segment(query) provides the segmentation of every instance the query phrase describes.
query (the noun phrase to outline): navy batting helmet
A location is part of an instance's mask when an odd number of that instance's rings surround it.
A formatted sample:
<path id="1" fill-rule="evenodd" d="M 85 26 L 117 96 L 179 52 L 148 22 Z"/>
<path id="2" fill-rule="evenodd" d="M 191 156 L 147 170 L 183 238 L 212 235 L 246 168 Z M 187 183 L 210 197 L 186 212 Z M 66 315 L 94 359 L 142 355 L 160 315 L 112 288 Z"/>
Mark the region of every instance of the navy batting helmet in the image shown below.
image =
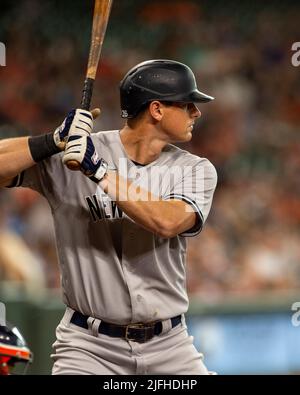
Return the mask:
<path id="1" fill-rule="evenodd" d="M 121 115 L 124 118 L 134 118 L 143 106 L 152 101 L 157 100 L 168 102 L 180 102 L 184 103 L 193 102 L 208 102 L 214 99 L 214 98 L 203 93 L 198 90 L 194 74 L 190 68 L 184 64 L 173 60 L 150 60 L 139 64 L 134 67 L 128 72 L 120 83 Z"/>
<path id="2" fill-rule="evenodd" d="M 17 328 L 8 323 L 7 322 L 6 326 L 0 326 L 0 375 L 7 375 L 15 373 L 15 364 L 21 362 L 23 363 L 23 369 L 17 371 L 24 374 L 28 365 L 32 360 L 33 356 L 25 341 L 23 337 Z"/>

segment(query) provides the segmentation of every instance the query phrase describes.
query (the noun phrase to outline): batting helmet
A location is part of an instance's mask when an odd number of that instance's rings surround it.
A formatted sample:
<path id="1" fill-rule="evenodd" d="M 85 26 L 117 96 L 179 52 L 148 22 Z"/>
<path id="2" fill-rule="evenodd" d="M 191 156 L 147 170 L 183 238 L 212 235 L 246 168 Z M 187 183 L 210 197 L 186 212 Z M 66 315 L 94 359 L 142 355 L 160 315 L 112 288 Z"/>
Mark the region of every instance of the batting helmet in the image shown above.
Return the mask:
<path id="1" fill-rule="evenodd" d="M 26 343 L 23 337 L 17 328 L 12 326 L 11 324 L 7 323 L 6 326 L 0 326 L 0 375 L 7 375 L 12 374 L 16 363 L 20 362 L 24 363 L 22 371 L 23 375 L 25 373 L 28 366 L 32 361 L 33 357 L 31 352 Z"/>
<path id="2" fill-rule="evenodd" d="M 203 93 L 198 90 L 194 74 L 188 66 L 179 62 L 171 60 L 150 60 L 139 64 L 132 68 L 125 76 L 120 84 L 121 114 L 122 118 L 134 118 L 143 106 L 154 100 L 158 100 L 168 102 L 180 102 L 184 103 L 193 102 L 208 102 L 214 99 L 214 98 Z"/>

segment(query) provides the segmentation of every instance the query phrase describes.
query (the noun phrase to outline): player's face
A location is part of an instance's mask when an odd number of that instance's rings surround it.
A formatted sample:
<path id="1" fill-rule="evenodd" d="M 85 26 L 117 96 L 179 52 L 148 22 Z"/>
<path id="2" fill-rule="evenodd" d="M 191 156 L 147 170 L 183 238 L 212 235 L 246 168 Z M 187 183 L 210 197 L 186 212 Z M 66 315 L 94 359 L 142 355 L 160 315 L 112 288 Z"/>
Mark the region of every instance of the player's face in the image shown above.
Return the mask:
<path id="1" fill-rule="evenodd" d="M 161 122 L 161 126 L 171 142 L 183 142 L 190 141 L 192 137 L 192 133 L 195 122 L 201 115 L 201 113 L 197 106 L 193 103 L 172 103 L 171 105 L 169 104 L 164 105 L 164 116 Z"/>

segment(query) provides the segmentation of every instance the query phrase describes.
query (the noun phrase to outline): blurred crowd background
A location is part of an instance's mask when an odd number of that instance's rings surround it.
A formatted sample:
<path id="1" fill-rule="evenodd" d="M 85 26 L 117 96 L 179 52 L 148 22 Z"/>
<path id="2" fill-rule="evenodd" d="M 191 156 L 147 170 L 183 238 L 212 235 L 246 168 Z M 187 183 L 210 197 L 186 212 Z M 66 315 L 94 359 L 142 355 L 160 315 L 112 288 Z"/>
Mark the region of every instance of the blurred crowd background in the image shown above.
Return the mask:
<path id="1" fill-rule="evenodd" d="M 123 122 L 120 117 L 118 84 L 125 72 L 138 62 L 154 58 L 169 58 L 187 63 L 196 73 L 199 89 L 217 98 L 212 104 L 200 106 L 203 115 L 194 131 L 193 141 L 181 147 L 201 156 L 206 157 L 216 166 L 219 180 L 210 216 L 202 233 L 189 241 L 188 266 L 188 286 L 190 294 L 211 304 L 229 296 L 238 297 L 257 295 L 263 292 L 275 292 L 278 296 L 300 288 L 300 250 L 299 235 L 300 213 L 300 142 L 299 135 L 300 113 L 300 69 L 291 64 L 293 42 L 300 41 L 300 4 L 293 1 L 241 2 L 226 0 L 175 0 L 153 1 L 115 0 L 102 54 L 92 104 L 102 107 L 102 115 L 96 123 L 96 130 L 107 130 L 120 128 Z M 6 45 L 6 67 L 0 67 L 0 138 L 44 133 L 54 130 L 62 121 L 69 110 L 79 105 L 87 60 L 92 16 L 92 1 L 22 0 L 0 0 L 0 41 Z M 14 283 L 34 295 L 47 288 L 59 293 L 60 282 L 51 214 L 46 202 L 40 196 L 27 188 L 0 190 L 0 280 L 3 286 Z"/>

